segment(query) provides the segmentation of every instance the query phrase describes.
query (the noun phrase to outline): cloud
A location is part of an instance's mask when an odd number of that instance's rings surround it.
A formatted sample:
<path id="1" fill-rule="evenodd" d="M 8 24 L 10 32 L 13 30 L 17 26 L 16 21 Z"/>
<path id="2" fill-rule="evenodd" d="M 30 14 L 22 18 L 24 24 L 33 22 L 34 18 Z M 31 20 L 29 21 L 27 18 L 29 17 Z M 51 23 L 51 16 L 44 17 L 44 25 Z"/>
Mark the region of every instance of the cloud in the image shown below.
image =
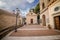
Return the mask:
<path id="1" fill-rule="evenodd" d="M 4 8 L 9 9 L 13 8 L 13 9 L 17 7 L 23 10 L 26 10 L 27 6 L 31 6 L 28 4 L 34 2 L 34 0 L 0 0 L 0 5 L 1 7 L 0 8 Z"/>
<path id="2" fill-rule="evenodd" d="M 35 1 L 33 0 L 27 0 L 27 2 L 32 3 Z"/>
<path id="3" fill-rule="evenodd" d="M 3 6 L 7 5 L 6 4 L 5 2 L 1 1 L 0 2 L 0 7 Z"/>
<path id="4" fill-rule="evenodd" d="M 29 12 L 29 8 L 26 10 L 21 10 L 22 14 L 22 16 L 25 16 L 26 18 L 26 14 Z"/>
<path id="5" fill-rule="evenodd" d="M 17 6 L 19 9 L 21 9 L 22 15 L 26 15 L 30 8 L 33 7 L 36 3 L 33 4 L 34 1 L 36 0 L 0 0 L 0 8 L 7 9 L 7 10 L 10 10 L 10 11 L 15 10 Z M 32 4 L 33 4 L 33 5 Z"/>

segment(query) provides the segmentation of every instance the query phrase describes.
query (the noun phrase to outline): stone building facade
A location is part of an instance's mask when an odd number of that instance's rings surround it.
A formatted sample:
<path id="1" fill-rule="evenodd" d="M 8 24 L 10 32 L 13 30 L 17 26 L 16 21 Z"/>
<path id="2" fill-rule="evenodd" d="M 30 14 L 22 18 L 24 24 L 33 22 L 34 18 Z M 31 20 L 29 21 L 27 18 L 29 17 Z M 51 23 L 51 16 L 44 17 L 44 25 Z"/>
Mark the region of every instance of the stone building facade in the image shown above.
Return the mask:
<path id="1" fill-rule="evenodd" d="M 32 9 L 26 16 L 26 22 L 27 26 L 29 24 L 37 24 L 37 16 L 33 11 Z"/>
<path id="2" fill-rule="evenodd" d="M 60 30 L 60 0 L 40 0 L 40 17 L 41 23 L 39 24 L 45 27 L 46 27 L 50 26 L 53 30 L 54 29 Z"/>
<path id="3" fill-rule="evenodd" d="M 11 13 L 7 11 L 0 9 L 0 28 L 3 29 L 11 26 L 15 26 L 16 24 L 16 14 Z M 18 18 L 17 25 L 20 25 L 22 22 L 22 18 L 19 17 L 21 16 L 18 16 L 17 20 Z M 21 23 L 20 21 L 21 20 Z"/>

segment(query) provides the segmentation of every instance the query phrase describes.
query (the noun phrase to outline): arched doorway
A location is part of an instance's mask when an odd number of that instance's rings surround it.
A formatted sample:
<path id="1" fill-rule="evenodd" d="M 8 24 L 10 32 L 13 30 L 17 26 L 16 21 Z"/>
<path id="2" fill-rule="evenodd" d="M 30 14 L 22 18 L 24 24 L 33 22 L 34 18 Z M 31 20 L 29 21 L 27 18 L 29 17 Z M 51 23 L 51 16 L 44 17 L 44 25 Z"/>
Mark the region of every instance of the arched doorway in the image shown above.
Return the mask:
<path id="1" fill-rule="evenodd" d="M 31 24 L 33 24 L 33 19 L 31 19 Z"/>
<path id="2" fill-rule="evenodd" d="M 45 15 L 42 16 L 43 22 L 43 26 L 46 26 L 46 19 Z"/>
<path id="3" fill-rule="evenodd" d="M 55 16 L 57 17 L 54 17 L 55 29 L 56 29 L 60 30 L 60 16 Z"/>
<path id="4" fill-rule="evenodd" d="M 21 25 L 21 20 L 19 20 L 19 24 Z"/>

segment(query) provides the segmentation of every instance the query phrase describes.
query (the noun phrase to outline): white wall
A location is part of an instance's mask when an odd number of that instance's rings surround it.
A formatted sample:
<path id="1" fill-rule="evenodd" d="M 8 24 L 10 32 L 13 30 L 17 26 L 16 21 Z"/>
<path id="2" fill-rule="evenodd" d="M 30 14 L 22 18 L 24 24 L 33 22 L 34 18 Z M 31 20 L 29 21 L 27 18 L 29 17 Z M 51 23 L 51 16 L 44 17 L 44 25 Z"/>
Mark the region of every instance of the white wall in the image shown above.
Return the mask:
<path id="1" fill-rule="evenodd" d="M 58 11 L 54 11 L 54 7 L 55 8 L 58 6 L 60 6 L 60 1 L 58 1 L 56 2 L 49 7 L 49 19 L 51 27 L 54 28 L 54 17 L 60 15 L 59 12 L 60 12 L 60 8 Z"/>
<path id="2" fill-rule="evenodd" d="M 40 25 L 43 26 L 43 19 L 42 16 L 45 15 L 46 24 L 46 28 L 47 27 L 49 23 L 48 24 L 49 19 L 48 21 L 49 17 L 49 13 L 48 8 L 46 11 L 41 14 L 40 15 L 40 19 L 42 20 L 42 24 L 41 22 Z"/>

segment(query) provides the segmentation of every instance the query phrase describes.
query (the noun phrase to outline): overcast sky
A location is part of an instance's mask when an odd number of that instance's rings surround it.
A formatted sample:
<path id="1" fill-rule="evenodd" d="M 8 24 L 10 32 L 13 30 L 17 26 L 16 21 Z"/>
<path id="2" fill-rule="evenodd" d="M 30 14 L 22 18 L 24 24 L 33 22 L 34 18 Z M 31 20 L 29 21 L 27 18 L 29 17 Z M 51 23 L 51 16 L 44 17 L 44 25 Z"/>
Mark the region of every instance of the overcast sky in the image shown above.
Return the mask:
<path id="1" fill-rule="evenodd" d="M 31 8 L 35 7 L 39 1 L 40 0 L 0 0 L 0 8 L 5 9 L 11 11 L 17 9 L 15 8 L 19 8 L 23 16 L 27 15 L 26 14 L 29 10 Z"/>

